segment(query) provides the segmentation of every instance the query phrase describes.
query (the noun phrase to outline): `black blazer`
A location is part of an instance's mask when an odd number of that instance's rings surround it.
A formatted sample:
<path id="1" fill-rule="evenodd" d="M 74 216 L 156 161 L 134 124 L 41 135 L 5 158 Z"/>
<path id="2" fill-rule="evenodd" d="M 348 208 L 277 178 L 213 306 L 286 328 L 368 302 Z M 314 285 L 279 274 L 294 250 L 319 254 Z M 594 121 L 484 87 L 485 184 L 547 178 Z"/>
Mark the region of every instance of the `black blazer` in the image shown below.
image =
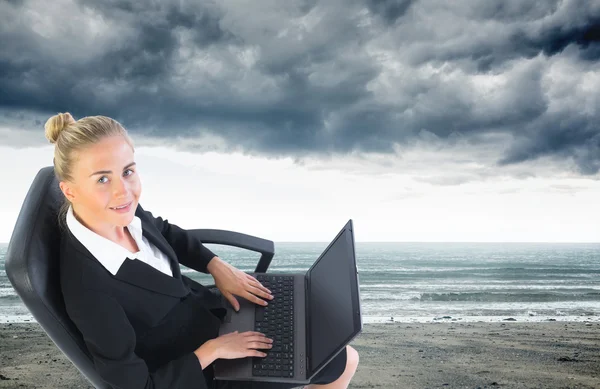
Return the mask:
<path id="1" fill-rule="evenodd" d="M 67 312 L 80 331 L 92 356 L 96 369 L 106 382 L 114 388 L 133 389 L 192 389 L 206 389 L 212 387 L 212 365 L 203 370 L 193 351 L 210 339 L 217 337 L 220 324 L 226 312 L 220 297 L 195 281 L 181 275 L 179 263 L 188 266 L 193 263 L 201 266 L 201 271 L 207 273 L 206 266 L 215 255 L 198 240 L 186 231 L 144 210 L 138 205 L 135 215 L 140 217 L 144 236 L 169 257 L 173 273 L 173 278 L 139 260 L 125 260 L 114 277 L 66 228 L 62 235 L 60 263 L 61 286 Z"/>

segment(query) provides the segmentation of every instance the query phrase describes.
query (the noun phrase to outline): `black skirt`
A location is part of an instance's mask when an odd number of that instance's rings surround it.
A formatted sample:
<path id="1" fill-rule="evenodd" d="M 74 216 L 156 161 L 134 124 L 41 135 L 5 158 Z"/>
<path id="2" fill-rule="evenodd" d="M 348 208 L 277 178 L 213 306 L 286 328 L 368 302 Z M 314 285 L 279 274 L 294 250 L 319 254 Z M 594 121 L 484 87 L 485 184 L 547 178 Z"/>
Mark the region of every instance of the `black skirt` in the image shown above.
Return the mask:
<path id="1" fill-rule="evenodd" d="M 346 348 L 345 348 L 335 357 L 320 371 L 313 378 L 310 383 L 313 384 L 328 384 L 337 380 L 343 373 L 345 369 L 347 361 L 347 357 Z M 227 381 L 213 380 L 214 385 L 212 387 L 215 389 L 288 389 L 301 387 L 304 385 L 281 383 L 238 381 Z"/>

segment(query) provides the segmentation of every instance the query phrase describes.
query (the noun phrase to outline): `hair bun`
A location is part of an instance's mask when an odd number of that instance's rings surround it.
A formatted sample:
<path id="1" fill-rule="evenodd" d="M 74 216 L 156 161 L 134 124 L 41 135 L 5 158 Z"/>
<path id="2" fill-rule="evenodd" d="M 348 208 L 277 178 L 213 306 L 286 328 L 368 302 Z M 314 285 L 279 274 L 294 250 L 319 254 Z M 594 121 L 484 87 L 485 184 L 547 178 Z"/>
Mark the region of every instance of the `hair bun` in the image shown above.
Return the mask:
<path id="1" fill-rule="evenodd" d="M 60 113 L 51 117 L 46 121 L 45 126 L 45 135 L 48 140 L 52 143 L 56 143 L 57 140 L 61 131 L 67 127 L 67 126 L 76 122 L 71 114 L 67 112 L 68 113 Z"/>

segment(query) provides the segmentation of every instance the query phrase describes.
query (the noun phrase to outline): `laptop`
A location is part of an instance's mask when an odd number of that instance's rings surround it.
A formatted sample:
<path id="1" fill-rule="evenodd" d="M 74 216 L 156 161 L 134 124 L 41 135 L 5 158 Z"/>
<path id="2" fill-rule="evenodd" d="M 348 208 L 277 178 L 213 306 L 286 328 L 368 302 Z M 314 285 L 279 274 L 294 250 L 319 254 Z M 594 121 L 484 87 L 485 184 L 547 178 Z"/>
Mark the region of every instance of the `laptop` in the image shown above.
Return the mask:
<path id="1" fill-rule="evenodd" d="M 213 365 L 216 380 L 222 380 L 272 382 L 306 384 L 353 339 L 362 331 L 363 326 L 359 292 L 359 285 L 352 220 L 349 220 L 306 273 L 252 273 L 263 285 L 269 289 L 274 297 L 265 308 L 238 296 L 240 308 L 238 312 L 226 301 L 228 311 L 220 328 L 219 335 L 235 332 L 258 331 L 273 339 L 273 348 L 261 350 L 268 356 L 216 360 Z"/>

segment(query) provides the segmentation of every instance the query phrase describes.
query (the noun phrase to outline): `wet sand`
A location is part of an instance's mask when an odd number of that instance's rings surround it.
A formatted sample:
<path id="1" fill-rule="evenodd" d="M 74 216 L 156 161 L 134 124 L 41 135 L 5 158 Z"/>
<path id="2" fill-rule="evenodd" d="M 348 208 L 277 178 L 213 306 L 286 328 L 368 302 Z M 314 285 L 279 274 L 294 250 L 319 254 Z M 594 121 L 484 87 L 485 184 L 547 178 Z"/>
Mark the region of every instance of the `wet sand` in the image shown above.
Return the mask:
<path id="1" fill-rule="evenodd" d="M 600 322 L 558 322 L 523 323 L 517 322 L 485 323 L 478 322 L 469 323 L 454 322 L 418 324 L 396 323 L 366 324 L 363 332 L 351 344 L 360 352 L 360 364 L 350 388 L 600 388 Z M 0 388 L 92 388 L 78 371 L 62 354 L 36 323 L 14 324 L 0 324 Z"/>

